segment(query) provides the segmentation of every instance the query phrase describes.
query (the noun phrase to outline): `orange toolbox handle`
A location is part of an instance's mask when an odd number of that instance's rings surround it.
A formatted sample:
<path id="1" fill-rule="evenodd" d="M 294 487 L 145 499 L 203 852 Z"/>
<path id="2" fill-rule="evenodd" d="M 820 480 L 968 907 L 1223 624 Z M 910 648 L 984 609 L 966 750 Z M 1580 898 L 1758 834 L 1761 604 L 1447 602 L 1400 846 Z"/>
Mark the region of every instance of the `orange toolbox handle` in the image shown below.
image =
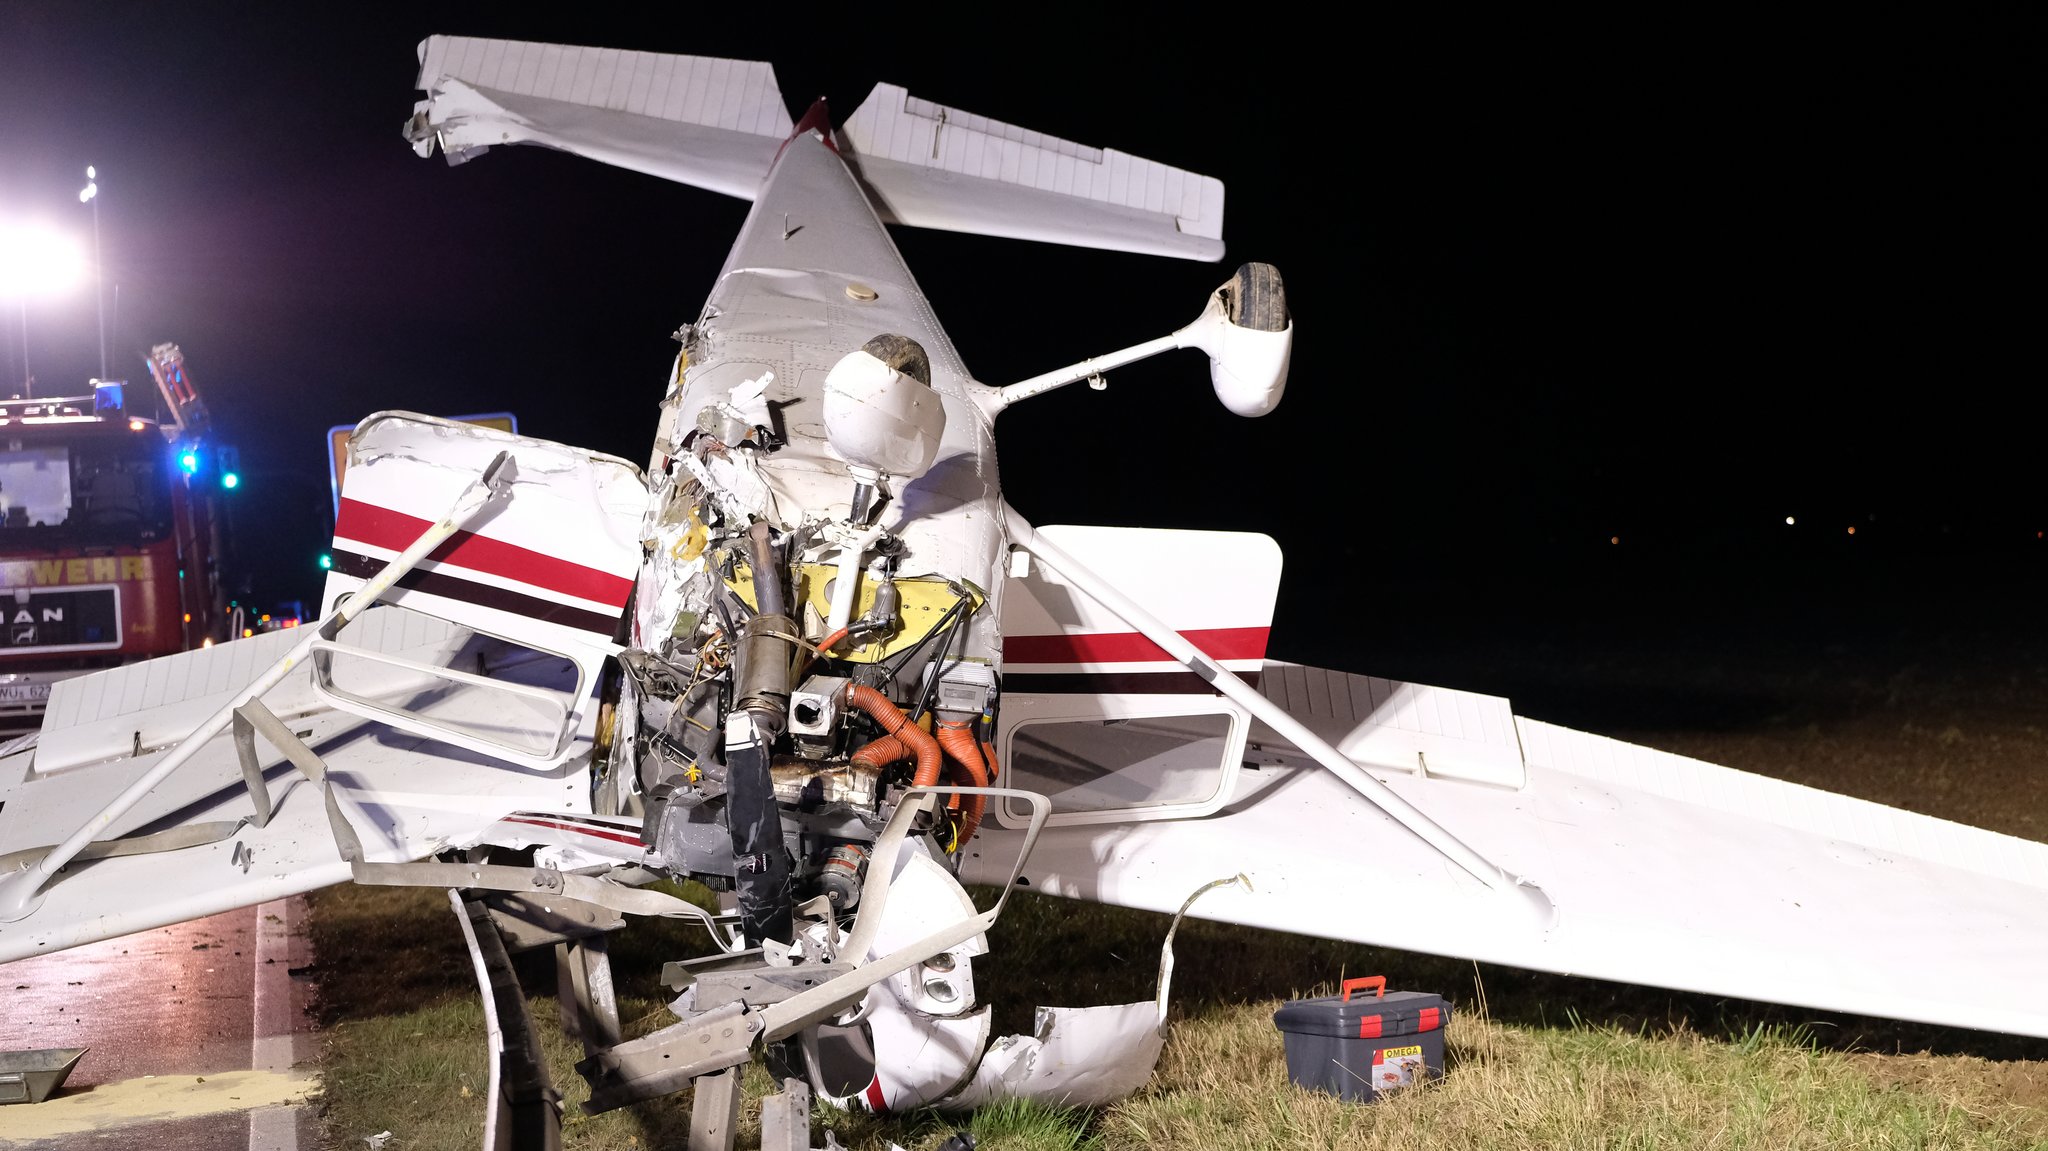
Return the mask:
<path id="1" fill-rule="evenodd" d="M 1341 985 L 1342 1001 L 1348 1002 L 1354 990 L 1370 989 L 1376 991 L 1378 998 L 1384 998 L 1387 979 L 1383 976 L 1371 976 L 1343 980 Z"/>

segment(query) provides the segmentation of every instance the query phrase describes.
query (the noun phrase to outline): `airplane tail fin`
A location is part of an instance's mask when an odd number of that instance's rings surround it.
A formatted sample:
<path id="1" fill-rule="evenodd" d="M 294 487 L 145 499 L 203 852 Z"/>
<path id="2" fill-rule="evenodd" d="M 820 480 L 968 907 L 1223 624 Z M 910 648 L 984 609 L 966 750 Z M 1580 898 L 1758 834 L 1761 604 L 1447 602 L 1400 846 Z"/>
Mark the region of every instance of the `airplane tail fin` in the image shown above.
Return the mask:
<path id="1" fill-rule="evenodd" d="M 438 144 L 450 163 L 461 163 L 501 144 L 535 144 L 751 201 L 795 127 L 769 64 L 759 62 L 467 37 L 433 36 L 419 44 L 421 99 L 405 131 L 422 157 Z M 900 86 L 879 83 L 838 132 L 835 142 L 863 178 L 881 217 L 890 223 L 1208 261 L 1223 257 L 1221 181 L 1109 149 L 1084 146 L 913 97 Z"/>

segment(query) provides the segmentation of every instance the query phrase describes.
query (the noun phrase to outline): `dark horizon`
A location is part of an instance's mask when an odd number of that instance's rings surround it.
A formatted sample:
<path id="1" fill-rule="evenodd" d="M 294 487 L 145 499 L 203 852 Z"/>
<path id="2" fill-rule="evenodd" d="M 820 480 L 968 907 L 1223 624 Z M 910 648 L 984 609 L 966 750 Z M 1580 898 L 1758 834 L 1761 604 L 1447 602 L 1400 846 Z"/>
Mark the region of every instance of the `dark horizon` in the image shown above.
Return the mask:
<path id="1" fill-rule="evenodd" d="M 90 237 L 90 210 L 75 201 L 86 163 L 99 167 L 106 280 L 122 285 L 110 374 L 145 383 L 137 353 L 158 340 L 180 343 L 221 430 L 242 451 L 244 558 L 259 602 L 314 595 L 328 520 L 325 430 L 380 409 L 516 412 L 525 433 L 643 460 L 676 327 L 694 318 L 747 204 L 533 148 L 503 148 L 459 169 L 413 157 L 402 140 L 420 38 L 438 32 L 770 60 L 795 113 L 819 93 L 843 119 L 875 81 L 1024 127 L 1218 176 L 1226 185 L 1226 259 L 1217 266 L 900 229 L 895 239 L 976 377 L 998 384 L 1171 331 L 1244 259 L 1279 265 L 1299 324 L 1289 394 L 1273 416 L 1246 422 L 1221 411 L 1192 352 L 1112 372 L 1106 393 L 1075 388 L 1020 405 L 999 429 L 1007 495 L 1031 519 L 1267 531 L 1287 550 L 1275 656 L 1403 675 L 1374 656 L 1431 657 L 1433 627 L 1481 642 L 1624 627 L 1713 633 L 1747 603 L 1798 624 L 1808 591 L 1853 631 L 1860 610 L 1921 617 L 1954 607 L 1950 577 L 1994 563 L 2010 582 L 2031 579 L 2048 521 L 2037 494 L 2023 282 L 2040 247 L 2021 38 L 1996 15 L 1971 26 L 1370 29 L 1359 39 L 1300 17 L 1180 43 L 1145 17 L 1041 11 L 994 42 L 960 31 L 951 45 L 880 15 L 854 28 L 769 24 L 716 15 L 658 22 L 427 5 L 358 16 L 27 3 L 0 19 L 0 217 L 40 216 Z M 97 317 L 88 292 L 29 310 L 32 363 L 43 393 L 78 391 L 98 370 Z M 8 365 L 19 363 L 19 312 L 0 314 Z"/>

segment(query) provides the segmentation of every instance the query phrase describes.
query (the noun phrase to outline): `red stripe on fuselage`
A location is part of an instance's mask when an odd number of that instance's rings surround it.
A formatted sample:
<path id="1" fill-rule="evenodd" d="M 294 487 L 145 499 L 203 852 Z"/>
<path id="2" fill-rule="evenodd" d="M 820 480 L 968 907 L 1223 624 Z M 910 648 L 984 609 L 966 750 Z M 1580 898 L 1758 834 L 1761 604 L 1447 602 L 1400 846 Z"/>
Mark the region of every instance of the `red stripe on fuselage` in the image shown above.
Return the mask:
<path id="1" fill-rule="evenodd" d="M 812 131 L 818 132 L 821 142 L 836 155 L 838 150 L 832 129 L 825 99 L 821 96 L 813 102 L 795 126 L 791 134 L 778 148 L 776 159 L 778 163 L 790 143 Z"/>
<path id="2" fill-rule="evenodd" d="M 433 561 L 451 564 L 617 608 L 625 605 L 633 587 L 633 580 L 498 540 L 465 531 L 457 533 L 427 557 Z M 432 525 L 432 521 L 344 497 L 335 530 L 335 536 L 401 552 Z"/>
<path id="3" fill-rule="evenodd" d="M 1004 638 L 1004 662 L 1013 664 L 1168 662 L 1175 658 L 1139 632 L 1038 635 L 1009 635 Z M 1180 635 L 1210 657 L 1219 660 L 1263 659 L 1270 631 L 1267 627 L 1187 630 Z"/>
<path id="4" fill-rule="evenodd" d="M 519 816 L 506 817 L 500 822 L 538 826 L 575 833 L 634 846 L 645 846 L 637 835 L 620 834 L 597 830 L 591 827 L 545 819 Z"/>

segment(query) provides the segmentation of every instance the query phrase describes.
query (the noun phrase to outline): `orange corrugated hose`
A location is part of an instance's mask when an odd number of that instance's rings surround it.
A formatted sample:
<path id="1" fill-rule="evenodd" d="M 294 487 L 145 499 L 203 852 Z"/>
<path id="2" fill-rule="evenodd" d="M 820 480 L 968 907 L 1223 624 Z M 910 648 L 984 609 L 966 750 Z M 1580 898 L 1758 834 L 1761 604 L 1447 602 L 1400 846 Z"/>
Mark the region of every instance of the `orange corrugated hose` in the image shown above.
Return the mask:
<path id="1" fill-rule="evenodd" d="M 904 757 L 906 752 L 915 754 L 917 764 L 913 779 L 914 787 L 931 787 L 938 783 L 942 762 L 940 746 L 933 736 L 910 722 L 904 712 L 879 691 L 863 684 L 848 687 L 846 698 L 849 705 L 860 708 L 881 724 L 887 734 L 857 750 L 853 760 L 871 766 L 880 766 Z M 893 740 L 897 745 L 893 748 L 884 746 Z M 888 758 L 870 758 L 871 748 L 874 755 Z"/>
<path id="2" fill-rule="evenodd" d="M 991 785 L 999 770 L 993 747 L 974 738 L 970 721 L 940 721 L 937 732 L 937 741 L 966 774 L 969 786 L 986 787 Z M 978 828 L 985 810 L 986 795 L 963 796 L 961 832 L 957 844 L 964 847 Z"/>
<path id="3" fill-rule="evenodd" d="M 852 753 L 851 760 L 855 765 L 878 769 L 901 760 L 911 758 L 913 753 L 903 740 L 893 735 L 883 735 L 863 745 Z"/>

